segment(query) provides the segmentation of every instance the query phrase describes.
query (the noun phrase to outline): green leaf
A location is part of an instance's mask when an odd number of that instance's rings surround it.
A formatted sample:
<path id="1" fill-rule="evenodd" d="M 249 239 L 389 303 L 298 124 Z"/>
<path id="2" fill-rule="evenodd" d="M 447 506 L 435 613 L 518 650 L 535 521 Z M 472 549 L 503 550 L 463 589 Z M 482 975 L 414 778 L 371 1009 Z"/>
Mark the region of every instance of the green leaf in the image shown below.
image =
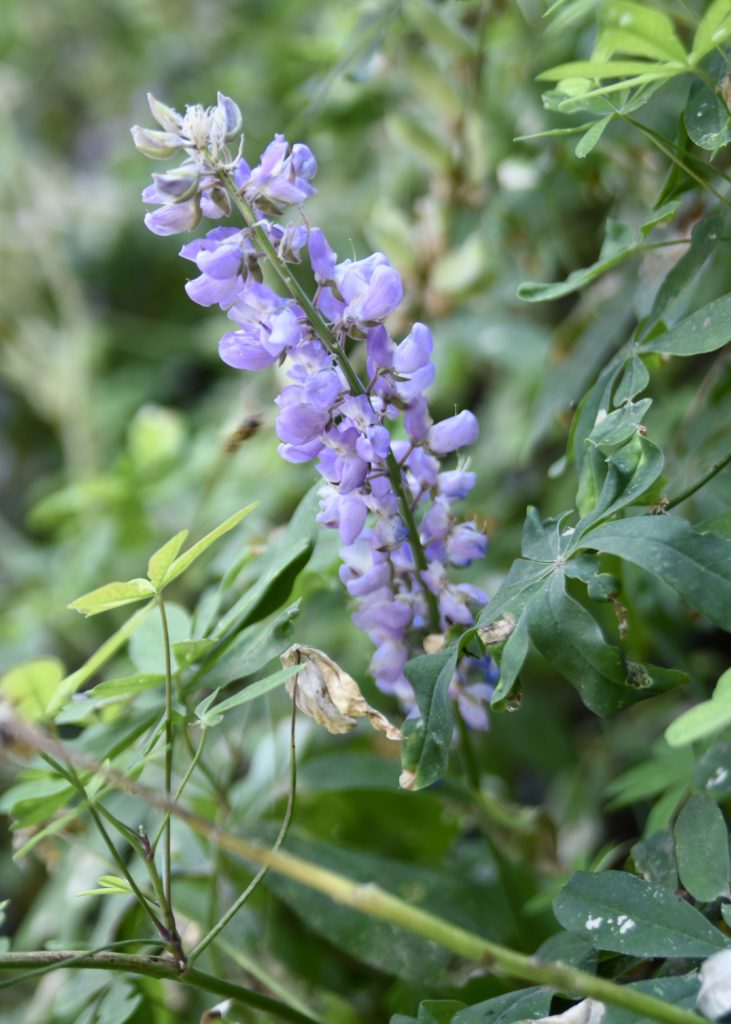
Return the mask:
<path id="1" fill-rule="evenodd" d="M 623 78 L 648 74 L 666 77 L 686 70 L 680 62 L 659 62 L 624 60 L 579 60 L 555 66 L 537 76 L 539 81 L 553 81 L 558 82 L 568 79 L 576 79 L 580 78 L 602 80 L 613 78 Z"/>
<path id="2" fill-rule="evenodd" d="M 624 871 L 606 871 L 597 874 L 576 872 L 554 901 L 554 912 L 561 925 L 568 930 L 585 936 L 598 948 L 644 959 L 651 957 L 679 958 L 684 957 L 705 958 L 720 950 L 731 948 L 731 942 L 696 909 L 668 889 L 648 883 Z"/>
<path id="3" fill-rule="evenodd" d="M 257 507 L 257 501 L 249 504 L 228 518 L 221 524 L 202 538 L 170 564 L 165 575 L 165 586 L 176 579 L 216 541 L 233 529 Z"/>
<path id="4" fill-rule="evenodd" d="M 564 281 L 553 283 L 527 282 L 520 285 L 517 291 L 517 296 L 525 301 L 550 301 L 580 290 L 606 272 L 620 264 L 635 253 L 641 242 L 641 236 L 634 230 L 620 223 L 607 220 L 606 238 L 596 262 L 585 268 L 574 270 Z"/>
<path id="5" fill-rule="evenodd" d="M 632 767 L 607 784 L 607 792 L 615 797 L 609 805 L 612 810 L 633 804 L 654 797 L 677 784 L 685 785 L 690 781 L 693 765 L 692 752 L 678 752 L 670 749 L 663 743 L 659 743 L 652 757 Z"/>
<path id="6" fill-rule="evenodd" d="M 545 987 L 532 987 L 491 998 L 460 1011 L 452 1020 L 452 1024 L 515 1024 L 533 1020 L 545 1016 L 549 1013 L 553 992 Z"/>
<path id="7" fill-rule="evenodd" d="M 731 339 L 731 292 L 703 307 L 682 320 L 667 332 L 643 345 L 641 350 L 679 356 L 691 356 L 718 350 Z"/>
<path id="8" fill-rule="evenodd" d="M 524 614 L 519 618 L 511 634 L 505 643 L 499 646 L 497 650 L 491 647 L 490 651 L 500 670 L 500 676 L 492 695 L 490 703 L 492 708 L 496 710 L 503 710 L 509 702 L 518 682 L 519 673 L 528 654 L 529 640 L 526 618 Z"/>
<path id="9" fill-rule="evenodd" d="M 129 896 L 132 892 L 129 883 L 126 879 L 112 875 L 103 875 L 98 880 L 98 888 L 79 892 L 76 896 L 103 895 L 122 895 Z"/>
<path id="10" fill-rule="evenodd" d="M 692 85 L 684 115 L 687 131 L 691 141 L 701 148 L 713 152 L 727 145 L 731 139 L 731 117 L 728 109 L 722 98 L 702 80 L 696 80 Z"/>
<path id="11" fill-rule="evenodd" d="M 717 742 L 699 758 L 695 766 L 693 776 L 694 782 L 697 787 L 716 799 L 722 800 L 731 795 L 731 742 Z"/>
<path id="12" fill-rule="evenodd" d="M 75 610 L 88 617 L 154 596 L 155 589 L 148 579 L 138 578 L 129 581 L 109 583 L 90 592 L 77 599 L 68 605 L 69 609 Z"/>
<path id="13" fill-rule="evenodd" d="M 216 628 L 217 636 L 258 621 L 280 608 L 288 600 L 297 578 L 309 561 L 315 546 L 318 528 L 315 517 L 319 504 L 319 485 L 314 485 L 301 501 L 294 513 L 282 540 L 257 562 L 258 575 L 256 581 L 221 619 Z"/>
<path id="14" fill-rule="evenodd" d="M 701 19 L 695 33 L 690 59 L 692 63 L 697 64 L 699 60 L 713 49 L 722 45 L 731 35 L 731 13 L 729 9 L 728 0 L 713 0 Z"/>
<path id="15" fill-rule="evenodd" d="M 649 382 L 650 375 L 643 361 L 638 356 L 634 355 L 627 362 L 613 397 L 614 404 L 618 406 L 624 403 L 629 403 L 638 394 L 645 390 Z"/>
<path id="16" fill-rule="evenodd" d="M 611 452 L 631 438 L 637 431 L 652 403 L 652 399 L 643 399 L 636 403 L 629 402 L 612 412 L 602 417 L 598 416 L 594 427 L 587 439 L 588 443 L 593 444 L 604 453 Z"/>
<path id="17" fill-rule="evenodd" d="M 203 661 L 206 657 L 216 645 L 216 640 L 205 638 L 207 639 L 193 640 L 187 639 L 174 642 L 171 646 L 174 657 L 179 667 L 184 668 L 199 662 Z"/>
<path id="18" fill-rule="evenodd" d="M 214 661 L 205 667 L 193 684 L 196 689 L 203 683 L 209 687 L 224 687 L 233 682 L 244 678 L 257 672 L 275 657 L 282 653 L 291 642 L 292 623 L 299 613 L 300 605 L 299 600 L 265 623 L 255 623 L 236 636 L 228 648 Z"/>
<path id="19" fill-rule="evenodd" d="M 719 212 L 715 212 L 695 225 L 692 231 L 690 245 L 679 261 L 670 270 L 657 292 L 649 315 L 642 325 L 645 338 L 651 328 L 656 325 L 672 301 L 678 297 L 686 286 L 691 282 L 715 248 L 723 231 L 723 217 Z"/>
<path id="20" fill-rule="evenodd" d="M 417 1024 L 450 1024 L 454 1016 L 457 1012 L 465 1007 L 464 1003 L 460 1001 L 449 999 L 442 1000 L 430 999 L 420 1003 L 418 1011 Z"/>
<path id="21" fill-rule="evenodd" d="M 459 648 L 455 646 L 432 655 L 423 655 L 413 659 L 405 666 L 404 673 L 413 687 L 421 717 L 404 722 L 404 742 L 402 746 L 402 762 L 404 769 L 415 774 L 414 789 L 420 789 L 434 782 L 445 773 L 448 762 L 448 749 L 451 742 L 454 723 L 453 704 L 448 695 L 448 690 L 454 676 Z"/>
<path id="22" fill-rule="evenodd" d="M 682 747 L 701 739 L 715 734 L 731 724 L 731 668 L 719 678 L 712 697 L 683 713 L 668 726 L 665 732 L 665 739 L 671 747 Z"/>
<path id="23" fill-rule="evenodd" d="M 166 573 L 176 558 L 188 534 L 188 530 L 184 529 L 175 535 L 151 556 L 148 562 L 148 577 L 156 590 L 160 590 L 164 584 Z"/>
<path id="24" fill-rule="evenodd" d="M 586 609 L 566 593 L 562 574 L 556 571 L 547 584 L 530 601 L 526 610 L 527 626 L 532 644 L 561 676 L 569 680 L 577 689 L 585 705 L 596 714 L 603 716 L 612 714 L 621 708 L 653 694 L 662 688 L 652 683 L 644 688 L 633 688 L 630 672 L 619 649 L 606 644 L 598 624 Z"/>
<path id="25" fill-rule="evenodd" d="M 699 989 L 698 973 L 694 972 L 678 976 L 658 976 L 639 982 L 630 983 L 626 988 L 659 998 L 675 1007 L 691 1011 L 695 1010 Z M 630 1011 L 618 1006 L 607 1005 L 603 1024 L 655 1024 L 655 1018 L 639 1016 L 635 1010 Z"/>
<path id="26" fill-rule="evenodd" d="M 94 698 L 125 698 L 155 687 L 164 683 L 164 674 L 153 674 L 143 673 L 130 676 L 106 681 L 99 684 L 90 691 L 88 696 Z"/>
<path id="27" fill-rule="evenodd" d="M 709 533 L 700 534 L 684 519 L 671 515 L 637 517 L 609 522 L 587 532 L 580 542 L 581 546 L 618 556 L 640 566 L 658 577 L 678 592 L 683 599 L 723 629 L 731 630 L 731 541 Z"/>
<path id="28" fill-rule="evenodd" d="M 698 902 L 710 902 L 722 896 L 728 896 L 731 871 L 728 830 L 722 813 L 715 802 L 707 796 L 695 794 L 690 797 L 678 816 L 674 830 L 678 871 L 681 883 Z"/>
<path id="29" fill-rule="evenodd" d="M 14 667 L 4 674 L 0 682 L 0 693 L 13 705 L 20 716 L 29 721 L 34 722 L 47 716 L 49 703 L 64 675 L 64 665 L 56 658 L 47 657 L 33 660 Z"/>
<path id="30" fill-rule="evenodd" d="M 600 140 L 602 135 L 607 127 L 612 121 L 614 115 L 611 114 L 591 125 L 576 145 L 575 150 L 575 154 L 579 159 L 583 159 L 590 153 Z"/>
<path id="31" fill-rule="evenodd" d="M 601 23 L 620 37 L 614 40 L 617 52 L 622 52 L 637 56 L 657 58 L 685 63 L 687 58 L 684 48 L 676 32 L 674 23 L 667 14 L 631 0 L 611 0 L 601 8 Z M 599 49 L 607 48 L 606 34 L 602 32 L 598 45 Z"/>
<path id="32" fill-rule="evenodd" d="M 606 474 L 594 509 L 582 518 L 576 527 L 576 534 L 580 537 L 593 525 L 642 500 L 661 475 L 664 464 L 664 456 L 660 449 L 637 431 L 625 444 L 608 454 L 605 460 Z"/>
<path id="33" fill-rule="evenodd" d="M 300 666 L 294 665 L 272 674 L 247 686 L 238 693 L 218 704 L 211 706 L 208 697 L 195 708 L 196 716 L 202 724 L 208 727 L 218 725 L 223 719 L 225 712 L 242 705 L 263 695 L 280 686 L 284 682 L 300 671 Z"/>
<path id="34" fill-rule="evenodd" d="M 643 840 L 639 841 L 633 845 L 630 852 L 636 872 L 646 881 L 674 891 L 678 885 L 678 878 L 675 854 L 675 843 L 671 833 L 667 828 L 653 833 Z"/>

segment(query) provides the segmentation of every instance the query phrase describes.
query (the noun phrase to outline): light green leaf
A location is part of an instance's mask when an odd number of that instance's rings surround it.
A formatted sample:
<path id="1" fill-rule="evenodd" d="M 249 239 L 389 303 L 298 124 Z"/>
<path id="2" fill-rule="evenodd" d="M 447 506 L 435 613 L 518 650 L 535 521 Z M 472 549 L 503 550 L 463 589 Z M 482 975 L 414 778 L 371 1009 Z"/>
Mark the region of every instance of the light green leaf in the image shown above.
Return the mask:
<path id="1" fill-rule="evenodd" d="M 717 350 L 731 339 L 731 292 L 704 306 L 681 321 L 670 330 L 642 346 L 642 351 L 658 352 L 670 355 L 691 356 Z"/>
<path id="2" fill-rule="evenodd" d="M 693 794 L 681 810 L 675 825 L 676 854 L 678 871 L 681 883 L 698 902 L 710 902 L 722 896 L 728 896 L 731 871 L 728 830 L 722 812 L 714 801 L 705 795 Z"/>
<path id="3" fill-rule="evenodd" d="M 253 502 L 231 516 L 197 542 L 185 552 L 174 560 L 166 572 L 165 581 L 166 585 L 176 579 L 216 541 L 234 528 L 256 508 L 258 502 Z"/>
<path id="4" fill-rule="evenodd" d="M 602 135 L 607 127 L 613 119 L 613 114 L 608 116 L 594 123 L 584 134 L 575 147 L 575 154 L 579 159 L 583 159 L 590 153 L 600 140 Z"/>
<path id="5" fill-rule="evenodd" d="M 88 617 L 154 596 L 155 589 L 148 579 L 137 578 L 129 581 L 109 583 L 90 592 L 77 599 L 68 605 L 69 609 L 75 610 Z"/>
<path id="6" fill-rule="evenodd" d="M 87 890 L 77 893 L 77 896 L 102 895 L 122 895 L 129 896 L 132 892 L 129 883 L 126 879 L 112 875 L 103 875 L 98 880 L 98 888 L 91 890 Z"/>
<path id="7" fill-rule="evenodd" d="M 143 673 L 121 678 L 105 681 L 99 684 L 88 693 L 91 698 L 125 698 L 155 687 L 161 685 L 164 681 L 164 675 Z"/>
<path id="8" fill-rule="evenodd" d="M 700 59 L 716 47 L 722 46 L 731 35 L 731 11 L 727 0 L 713 0 L 704 14 L 696 30 L 690 59 L 693 64 L 697 64 Z"/>
<path id="9" fill-rule="evenodd" d="M 719 679 L 712 697 L 683 713 L 668 726 L 665 732 L 665 739 L 671 747 L 683 747 L 705 737 L 713 735 L 731 725 L 731 669 L 727 669 Z"/>
<path id="10" fill-rule="evenodd" d="M 14 667 L 4 674 L 0 682 L 0 693 L 13 705 L 20 716 L 31 722 L 46 717 L 49 703 L 64 674 L 64 665 L 56 658 L 49 657 L 30 661 Z"/>
<path id="11" fill-rule="evenodd" d="M 696 958 L 707 957 L 720 950 L 731 948 L 731 942 L 697 910 L 670 890 L 649 883 L 626 872 L 613 870 L 594 874 L 577 871 L 554 901 L 554 913 L 564 928 L 587 938 L 598 948 L 638 957 Z"/>
<path id="12" fill-rule="evenodd" d="M 625 60 L 621 61 L 587 60 L 580 60 L 556 66 L 543 72 L 538 76 L 538 80 L 559 82 L 568 79 L 591 79 L 600 80 L 650 74 L 661 76 L 677 73 L 685 69 L 683 63 L 638 61 Z"/>
<path id="13" fill-rule="evenodd" d="M 156 590 L 162 589 L 167 572 L 177 556 L 188 534 L 188 530 L 184 529 L 175 535 L 151 556 L 148 562 L 148 577 Z"/>
<path id="14" fill-rule="evenodd" d="M 638 56 L 655 57 L 685 63 L 687 59 L 684 48 L 677 34 L 674 23 L 667 14 L 631 0 L 611 0 L 601 8 L 601 23 L 619 34 L 626 47 L 630 40 L 634 40 L 634 48 L 620 50 Z M 604 42 L 604 34 L 601 35 L 599 46 Z"/>
<path id="15" fill-rule="evenodd" d="M 249 702 L 279 687 L 288 679 L 297 674 L 302 666 L 294 665 L 267 676 L 263 679 L 249 685 L 233 696 L 211 707 L 208 697 L 195 708 L 195 715 L 204 726 L 216 726 L 222 721 L 225 712 Z"/>
<path id="16" fill-rule="evenodd" d="M 581 539 L 580 546 L 616 555 L 640 566 L 661 579 L 678 592 L 682 598 L 723 629 L 731 632 L 731 541 L 709 533 L 698 533 L 685 519 L 672 515 L 642 516 L 609 522 L 587 532 Z"/>

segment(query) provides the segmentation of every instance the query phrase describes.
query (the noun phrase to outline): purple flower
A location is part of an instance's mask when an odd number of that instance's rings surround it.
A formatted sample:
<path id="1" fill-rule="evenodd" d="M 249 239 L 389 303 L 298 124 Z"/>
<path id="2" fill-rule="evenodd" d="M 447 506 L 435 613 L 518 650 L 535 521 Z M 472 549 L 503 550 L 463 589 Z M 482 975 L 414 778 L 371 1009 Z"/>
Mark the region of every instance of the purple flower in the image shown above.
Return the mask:
<path id="1" fill-rule="evenodd" d="M 474 414 L 466 410 L 458 414 L 433 425 L 429 430 L 427 436 L 427 444 L 431 451 L 437 454 L 446 454 L 474 443 L 478 434 L 478 425 Z"/>

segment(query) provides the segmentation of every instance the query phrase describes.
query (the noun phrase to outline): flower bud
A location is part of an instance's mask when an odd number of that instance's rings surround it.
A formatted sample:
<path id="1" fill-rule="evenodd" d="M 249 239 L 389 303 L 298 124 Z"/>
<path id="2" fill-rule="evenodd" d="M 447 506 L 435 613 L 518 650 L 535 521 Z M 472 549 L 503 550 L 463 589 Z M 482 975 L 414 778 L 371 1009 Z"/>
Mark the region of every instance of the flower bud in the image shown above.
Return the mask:
<path id="1" fill-rule="evenodd" d="M 294 697 L 297 707 L 333 734 L 348 733 L 356 724 L 356 718 L 367 717 L 373 728 L 384 733 L 388 739 L 398 741 L 402 739 L 401 731 L 390 723 L 384 715 L 369 705 L 363 696 L 357 683 L 323 652 L 315 648 L 295 644 L 279 657 L 284 668 L 295 665 L 302 665 L 297 675 L 286 683 L 287 692 Z"/>
<path id="2" fill-rule="evenodd" d="M 131 132 L 135 146 L 144 155 L 152 159 L 165 159 L 175 154 L 182 147 L 182 141 L 179 136 L 172 133 L 146 129 L 136 125 L 132 127 Z"/>
<path id="3" fill-rule="evenodd" d="M 430 450 L 437 454 L 446 454 L 474 443 L 478 434 L 478 423 L 473 413 L 466 410 L 459 414 L 434 424 L 429 430 L 427 436 L 427 444 Z"/>
<path id="4" fill-rule="evenodd" d="M 152 174 L 158 193 L 168 201 L 183 201 L 189 199 L 196 191 L 199 179 L 199 174 L 196 168 L 183 166 L 161 174 Z"/>
<path id="5" fill-rule="evenodd" d="M 242 115 L 239 107 L 233 100 L 219 91 L 217 94 L 217 106 L 224 125 L 225 139 L 230 140 L 239 134 L 242 128 Z"/>
<path id="6" fill-rule="evenodd" d="M 168 132 L 179 133 L 183 121 L 182 117 L 177 111 L 158 100 L 150 93 L 147 93 L 147 99 L 150 110 L 153 117 L 161 127 Z"/>

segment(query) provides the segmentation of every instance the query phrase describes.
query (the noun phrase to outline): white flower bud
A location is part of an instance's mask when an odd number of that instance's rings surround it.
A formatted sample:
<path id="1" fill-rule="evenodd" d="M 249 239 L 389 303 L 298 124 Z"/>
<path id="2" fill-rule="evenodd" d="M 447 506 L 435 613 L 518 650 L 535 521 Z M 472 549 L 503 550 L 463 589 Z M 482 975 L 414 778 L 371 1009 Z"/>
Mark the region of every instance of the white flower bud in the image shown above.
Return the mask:
<path id="1" fill-rule="evenodd" d="M 131 132 L 135 146 L 144 155 L 152 159 L 165 159 L 175 154 L 182 146 L 182 140 L 176 135 L 172 133 L 146 129 L 136 125 L 132 127 Z"/>
<path id="2" fill-rule="evenodd" d="M 700 989 L 697 999 L 697 1007 L 704 1015 L 712 1020 L 716 1020 L 731 1012 L 731 948 L 714 954 L 704 961 L 699 972 Z"/>
<path id="3" fill-rule="evenodd" d="M 348 733 L 356 724 L 356 718 L 367 717 L 373 728 L 384 733 L 389 740 L 399 741 L 403 738 L 400 730 L 391 724 L 383 714 L 369 705 L 363 696 L 357 683 L 323 652 L 315 648 L 295 644 L 279 657 L 283 666 L 301 665 L 300 672 L 286 683 L 287 693 L 294 696 L 297 707 L 333 734 Z"/>
<path id="4" fill-rule="evenodd" d="M 147 93 L 147 100 L 152 116 L 162 128 L 169 132 L 179 133 L 181 129 L 183 120 L 180 114 L 172 108 L 157 100 L 151 93 Z"/>

